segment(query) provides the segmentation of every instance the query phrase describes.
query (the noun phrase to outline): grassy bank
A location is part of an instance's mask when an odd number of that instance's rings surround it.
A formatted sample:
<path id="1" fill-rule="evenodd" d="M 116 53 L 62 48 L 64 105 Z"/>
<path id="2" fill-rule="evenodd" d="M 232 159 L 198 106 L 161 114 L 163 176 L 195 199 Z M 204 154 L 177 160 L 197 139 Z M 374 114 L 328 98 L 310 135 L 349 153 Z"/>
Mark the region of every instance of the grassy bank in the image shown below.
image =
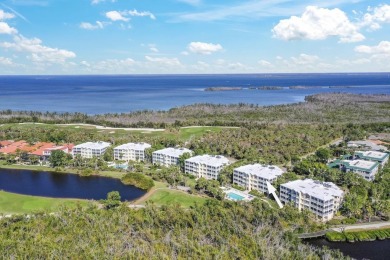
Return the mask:
<path id="1" fill-rule="evenodd" d="M 60 208 L 64 206 L 68 207 L 73 208 L 79 205 L 83 207 L 87 205 L 89 202 L 85 200 L 69 199 L 49 198 L 23 195 L 0 191 L 0 213 L 7 214 L 12 214 L 33 213 L 39 211 L 55 212 Z"/>
<path id="2" fill-rule="evenodd" d="M 367 241 L 382 240 L 390 238 L 390 228 L 381 228 L 383 229 L 379 229 L 360 231 L 347 231 L 342 233 L 340 232 L 332 231 L 327 233 L 326 235 L 326 239 L 333 242 L 343 242 L 347 241 L 348 242 Z"/>
<path id="3" fill-rule="evenodd" d="M 202 205 L 206 202 L 207 198 L 205 198 L 198 196 L 191 195 L 181 191 L 164 189 L 159 189 L 161 190 L 157 190 L 145 201 L 148 202 L 152 202 L 158 206 L 167 205 L 179 204 L 180 205 L 187 208 L 191 206 L 194 206 L 195 204 Z"/>

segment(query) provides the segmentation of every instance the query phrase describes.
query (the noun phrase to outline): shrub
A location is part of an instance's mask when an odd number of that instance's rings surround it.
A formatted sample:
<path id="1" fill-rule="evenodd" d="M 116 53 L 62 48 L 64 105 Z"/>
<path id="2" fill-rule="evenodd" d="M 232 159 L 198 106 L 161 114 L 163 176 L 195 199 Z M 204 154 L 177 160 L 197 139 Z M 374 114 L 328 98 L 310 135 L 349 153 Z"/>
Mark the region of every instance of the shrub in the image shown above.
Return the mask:
<path id="1" fill-rule="evenodd" d="M 333 231 L 329 231 L 331 232 L 327 232 L 325 236 L 326 236 L 327 240 L 334 242 L 342 242 L 346 241 L 346 238 L 344 234 L 339 232 Z"/>
<path id="2" fill-rule="evenodd" d="M 132 185 L 144 190 L 150 190 L 154 185 L 154 184 L 153 180 L 149 177 L 148 177 L 143 174 L 139 173 L 135 173 L 131 172 L 122 177 L 121 181 L 125 184 L 128 185 Z"/>

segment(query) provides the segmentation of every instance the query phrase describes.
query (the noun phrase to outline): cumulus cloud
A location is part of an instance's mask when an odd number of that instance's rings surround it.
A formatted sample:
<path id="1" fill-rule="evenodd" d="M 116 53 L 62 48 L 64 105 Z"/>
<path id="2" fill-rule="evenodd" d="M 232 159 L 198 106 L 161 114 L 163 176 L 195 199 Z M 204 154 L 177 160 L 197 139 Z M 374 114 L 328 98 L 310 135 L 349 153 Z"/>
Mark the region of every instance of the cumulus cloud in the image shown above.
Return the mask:
<path id="1" fill-rule="evenodd" d="M 378 45 L 374 46 L 362 45 L 357 46 L 354 50 L 359 53 L 370 54 L 381 54 L 390 55 L 390 41 L 381 41 Z"/>
<path id="2" fill-rule="evenodd" d="M 110 12 L 106 12 L 106 14 L 105 14 L 107 18 L 113 21 L 124 21 L 126 22 L 130 20 L 129 18 L 123 16 L 120 12 L 116 11 L 108 11 Z"/>
<path id="3" fill-rule="evenodd" d="M 2 10 L 0 10 L 0 21 L 14 18 L 15 16 L 14 14 L 5 12 Z"/>
<path id="4" fill-rule="evenodd" d="M 7 49 L 11 49 L 15 50 L 19 52 L 26 52 L 30 54 L 28 57 L 31 61 L 36 62 L 64 63 L 68 59 L 77 57 L 75 53 L 67 50 L 55 48 L 48 47 L 43 45 L 41 40 L 37 38 L 31 38 L 31 39 L 23 37 L 22 35 L 17 35 L 19 36 L 14 36 L 14 42 L 4 42 L 0 43 L 0 46 Z"/>
<path id="5" fill-rule="evenodd" d="M 17 30 L 15 28 L 11 27 L 6 23 L 4 22 L 0 22 L 0 34 L 16 34 L 17 32 Z"/>
<path id="6" fill-rule="evenodd" d="M 182 65 L 180 61 L 176 58 L 159 57 L 155 57 L 145 56 L 145 59 L 150 62 L 157 63 L 162 65 L 171 66 L 180 66 Z"/>
<path id="7" fill-rule="evenodd" d="M 363 18 L 362 26 L 367 26 L 372 30 L 376 30 L 380 28 L 381 28 L 381 23 L 390 23 L 390 5 L 380 5 L 380 6 L 373 8 L 369 7 L 368 9 L 368 13 L 365 14 Z"/>
<path id="8" fill-rule="evenodd" d="M 199 54 L 207 55 L 223 50 L 223 47 L 219 44 L 208 43 L 202 42 L 191 42 L 188 46 L 188 50 L 191 52 Z"/>
<path id="9" fill-rule="evenodd" d="M 80 23 L 79 27 L 83 29 L 90 30 L 103 29 L 105 25 L 105 23 L 103 22 L 97 21 L 95 22 L 97 23 L 93 24 L 86 22 L 84 22 Z"/>
<path id="10" fill-rule="evenodd" d="M 8 25 L 8 23 L 4 22 L 4 20 L 11 19 L 15 17 L 15 15 L 11 13 L 4 12 L 3 10 L 0 10 L 0 34 L 16 34 L 18 31 L 14 28 Z"/>
<path id="11" fill-rule="evenodd" d="M 274 37 L 285 40 L 300 40 L 304 39 L 315 40 L 322 40 L 332 36 L 339 37 L 340 42 L 356 42 L 364 40 L 366 38 L 357 30 L 359 30 L 358 26 L 352 23 L 348 18 L 344 12 L 337 8 L 333 9 L 321 8 L 314 6 L 308 6 L 301 16 L 292 16 L 288 19 L 281 20 L 272 30 Z"/>
<path id="12" fill-rule="evenodd" d="M 10 66 L 14 64 L 10 58 L 0 57 L 0 65 L 3 65 Z"/>

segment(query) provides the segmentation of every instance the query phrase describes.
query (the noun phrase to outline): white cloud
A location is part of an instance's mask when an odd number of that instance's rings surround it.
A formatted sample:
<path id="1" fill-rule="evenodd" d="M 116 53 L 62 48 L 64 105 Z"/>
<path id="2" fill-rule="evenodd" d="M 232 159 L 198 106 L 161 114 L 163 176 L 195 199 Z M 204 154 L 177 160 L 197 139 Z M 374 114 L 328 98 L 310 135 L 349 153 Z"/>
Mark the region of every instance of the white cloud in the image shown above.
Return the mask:
<path id="1" fill-rule="evenodd" d="M 147 11 L 139 12 L 135 9 L 133 10 L 131 10 L 127 12 L 130 16 L 137 16 L 142 17 L 147 16 L 151 18 L 153 20 L 157 19 L 156 18 L 151 12 Z"/>
<path id="2" fill-rule="evenodd" d="M 370 54 L 381 54 L 390 55 L 390 41 L 381 41 L 378 45 L 374 46 L 360 45 L 356 47 L 355 48 L 354 50 L 359 53 Z"/>
<path id="3" fill-rule="evenodd" d="M 0 57 L 0 65 L 4 65 L 9 66 L 14 65 L 14 64 L 10 58 Z"/>
<path id="4" fill-rule="evenodd" d="M 301 17 L 293 16 L 288 19 L 281 20 L 272 30 L 274 37 L 285 40 L 300 40 L 304 39 L 315 40 L 322 40 L 332 36 L 340 37 L 340 42 L 354 42 L 361 41 L 366 38 L 358 31 L 359 28 L 350 21 L 344 12 L 337 8 L 333 9 L 320 8 L 315 6 L 308 6 Z"/>
<path id="5" fill-rule="evenodd" d="M 113 3 L 117 1 L 115 0 L 92 0 L 91 3 L 92 4 L 97 4 L 108 1 L 113 2 Z"/>
<path id="6" fill-rule="evenodd" d="M 390 23 L 390 5 L 380 5 L 380 6 L 373 8 L 368 8 L 368 13 L 365 14 L 363 18 L 362 26 L 368 26 L 372 30 L 376 30 L 380 28 L 381 28 L 381 23 Z"/>
<path id="7" fill-rule="evenodd" d="M 15 17 L 15 15 L 11 13 L 4 12 L 4 11 L 0 9 L 0 34 L 16 34 L 17 32 L 18 31 L 14 28 L 8 25 L 8 23 L 4 22 L 4 20 L 11 19 Z"/>
<path id="8" fill-rule="evenodd" d="M 84 66 L 89 67 L 93 66 L 93 70 L 115 72 L 115 73 L 128 71 L 129 69 L 133 67 L 136 63 L 133 59 L 129 58 L 120 60 L 116 59 L 110 59 L 98 62 L 98 63 L 91 65 L 89 63 L 85 62 L 83 64 Z"/>
<path id="9" fill-rule="evenodd" d="M 48 47 L 43 45 L 41 40 L 37 38 L 33 38 L 29 39 L 22 36 L 23 35 L 14 36 L 14 42 L 4 42 L 0 43 L 0 46 L 7 49 L 13 49 L 19 52 L 26 52 L 30 54 L 29 59 L 34 62 L 43 62 L 60 63 L 64 63 L 68 59 L 77 57 L 75 53 L 67 50 L 55 48 Z"/>
<path id="10" fill-rule="evenodd" d="M 150 62 L 157 63 L 162 65 L 171 66 L 182 66 L 181 62 L 176 58 L 156 57 L 145 56 L 145 59 Z"/>
<path id="11" fill-rule="evenodd" d="M 17 30 L 15 28 L 11 27 L 6 23 L 4 22 L 0 22 L 0 34 L 16 34 L 17 32 Z"/>
<path id="12" fill-rule="evenodd" d="M 127 22 L 130 20 L 129 16 L 136 17 L 148 17 L 153 20 L 157 19 L 156 18 L 155 15 L 148 11 L 144 11 L 140 12 L 135 9 L 133 10 L 127 11 L 129 10 L 121 11 L 110 11 L 105 14 L 107 18 L 108 18 L 113 21 L 122 21 Z"/>
<path id="13" fill-rule="evenodd" d="M 93 24 L 86 22 L 84 22 L 80 23 L 79 27 L 83 29 L 90 30 L 103 29 L 105 25 L 105 23 L 103 22 L 97 21 L 95 22 L 97 23 Z"/>
<path id="14" fill-rule="evenodd" d="M 123 16 L 120 12 L 116 11 L 110 11 L 105 13 L 106 17 L 113 21 L 124 21 L 126 22 L 130 20 L 129 18 Z"/>
<path id="15" fill-rule="evenodd" d="M 294 64 L 299 65 L 307 65 L 314 64 L 320 60 L 321 59 L 317 56 L 315 55 L 301 54 L 297 57 L 291 57 L 291 61 L 292 60 Z"/>
<path id="16" fill-rule="evenodd" d="M 159 51 L 159 50 L 155 44 L 148 44 L 149 49 L 151 52 L 158 53 Z"/>
<path id="17" fill-rule="evenodd" d="M 0 21 L 14 18 L 15 16 L 14 14 L 5 12 L 2 10 L 0 10 Z"/>
<path id="18" fill-rule="evenodd" d="M 258 63 L 260 65 L 263 67 L 272 68 L 274 67 L 272 63 L 266 60 L 259 60 Z"/>
<path id="19" fill-rule="evenodd" d="M 208 43 L 200 42 L 191 42 L 188 46 L 189 51 L 190 51 L 194 53 L 206 55 L 212 54 L 212 53 L 223 50 L 223 47 L 219 44 Z"/>

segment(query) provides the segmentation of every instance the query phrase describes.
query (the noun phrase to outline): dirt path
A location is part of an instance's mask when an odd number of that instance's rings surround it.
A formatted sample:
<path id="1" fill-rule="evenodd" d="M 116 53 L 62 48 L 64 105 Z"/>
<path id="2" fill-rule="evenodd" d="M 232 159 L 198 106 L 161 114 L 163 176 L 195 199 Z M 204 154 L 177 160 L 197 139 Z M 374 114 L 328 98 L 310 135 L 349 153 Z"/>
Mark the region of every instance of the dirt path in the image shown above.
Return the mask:
<path id="1" fill-rule="evenodd" d="M 161 190 L 170 190 L 170 188 L 153 188 L 145 194 L 140 198 L 139 198 L 136 200 L 131 202 L 131 205 L 138 205 L 143 203 L 151 197 L 156 191 Z"/>
<path id="2" fill-rule="evenodd" d="M 331 229 L 338 232 L 342 232 L 344 230 L 357 230 L 366 229 L 368 230 L 381 228 L 386 227 L 390 227 L 390 221 L 385 221 L 387 222 L 375 222 L 369 223 L 353 224 L 351 225 L 338 227 L 332 228 Z"/>

